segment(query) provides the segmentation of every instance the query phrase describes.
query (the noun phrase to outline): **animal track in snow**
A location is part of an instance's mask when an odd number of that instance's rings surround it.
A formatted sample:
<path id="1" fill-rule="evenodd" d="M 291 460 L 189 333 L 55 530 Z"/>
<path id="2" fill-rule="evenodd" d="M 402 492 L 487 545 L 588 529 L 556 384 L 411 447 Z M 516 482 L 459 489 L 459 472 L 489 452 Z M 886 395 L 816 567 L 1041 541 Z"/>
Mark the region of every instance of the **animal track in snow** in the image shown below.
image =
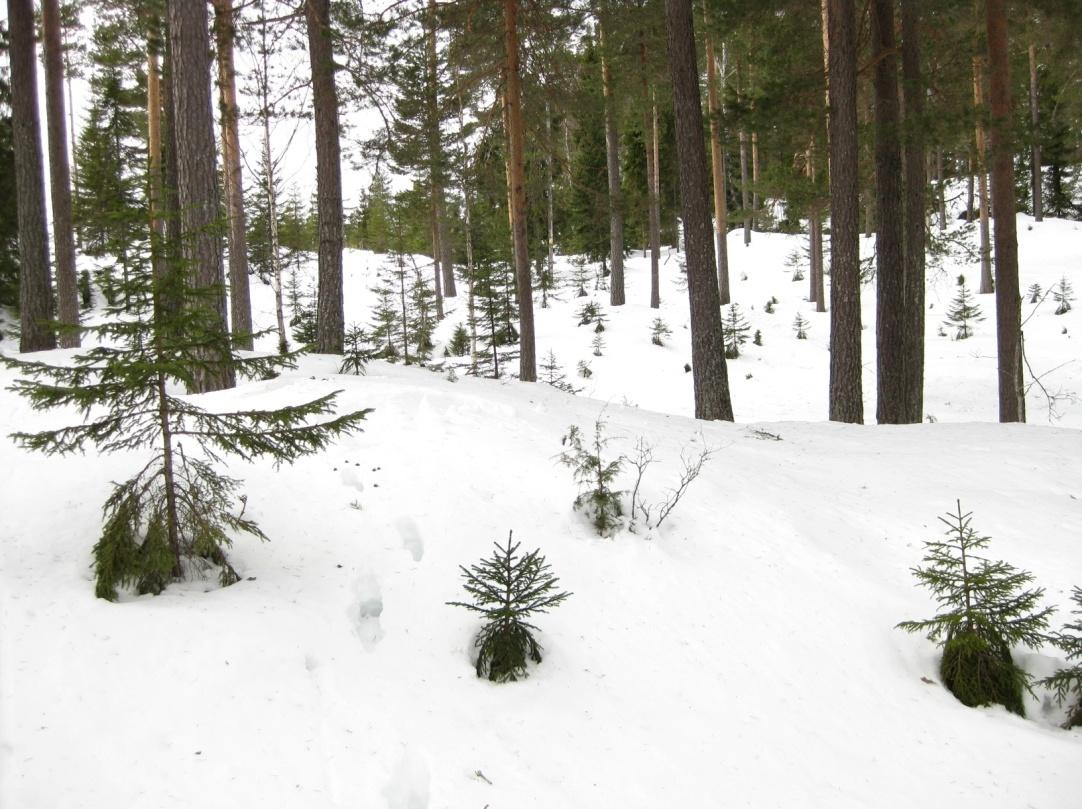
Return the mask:
<path id="1" fill-rule="evenodd" d="M 358 599 L 356 607 L 356 632 L 362 644 L 366 651 L 372 651 L 384 636 L 380 621 L 384 606 L 380 589 L 377 580 L 370 575 L 362 579 L 358 588 Z"/>
<path id="2" fill-rule="evenodd" d="M 422 560 L 425 550 L 424 543 L 419 529 L 413 519 L 408 516 L 402 516 L 396 522 L 396 528 L 401 538 L 403 548 L 410 553 L 414 561 L 418 562 Z"/>

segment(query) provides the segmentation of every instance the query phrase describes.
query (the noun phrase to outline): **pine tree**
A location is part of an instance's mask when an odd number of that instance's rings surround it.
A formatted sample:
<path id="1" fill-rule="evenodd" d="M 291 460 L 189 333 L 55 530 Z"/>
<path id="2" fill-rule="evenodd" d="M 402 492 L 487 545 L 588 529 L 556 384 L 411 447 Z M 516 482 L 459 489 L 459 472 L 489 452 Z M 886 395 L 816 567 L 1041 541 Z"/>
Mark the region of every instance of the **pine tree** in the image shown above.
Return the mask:
<path id="1" fill-rule="evenodd" d="M 956 328 L 956 339 L 966 339 L 973 335 L 973 323 L 984 320 L 979 306 L 975 301 L 965 282 L 965 275 L 958 275 L 958 282 L 959 289 L 956 297 L 947 310 L 947 324 L 954 324 Z"/>
<path id="2" fill-rule="evenodd" d="M 215 313 L 206 306 L 191 305 L 170 313 L 158 303 L 174 293 L 189 302 L 205 292 L 190 286 L 182 272 L 155 280 L 145 269 L 124 281 L 106 278 L 105 285 L 124 284 L 106 298 L 129 303 L 108 305 L 102 324 L 87 329 L 100 344 L 77 355 L 70 367 L 3 358 L 4 363 L 23 374 L 12 387 L 37 409 L 73 406 L 84 416 L 81 424 L 37 433 L 16 432 L 11 435 L 22 447 L 49 455 L 73 453 L 91 445 L 102 453 L 142 450 L 150 457 L 132 478 L 115 486 L 104 507 L 104 530 L 93 551 L 97 596 L 116 600 L 120 588 L 132 587 L 139 593 L 159 593 L 170 583 L 214 565 L 224 586 L 239 580 L 224 552 L 240 531 L 265 539 L 256 522 L 234 511 L 240 481 L 221 474 L 217 467 L 223 455 L 249 460 L 266 457 L 281 465 L 325 448 L 334 437 L 356 431 L 370 409 L 317 420 L 334 414 L 335 393 L 304 403 L 266 411 L 209 412 L 190 399 L 174 396 L 169 389 L 175 382 L 191 385 L 198 374 L 219 372 L 214 363 L 225 362 L 250 376 L 263 376 L 294 364 L 296 355 L 235 358 Z"/>
<path id="3" fill-rule="evenodd" d="M 898 627 L 912 633 L 921 632 L 943 649 L 940 671 L 945 685 L 966 706 L 1000 704 L 1016 714 L 1023 715 L 1022 693 L 1029 683 L 1029 675 L 1016 665 L 1011 655 L 1011 647 L 1020 644 L 1032 647 L 1041 646 L 1052 608 L 1037 609 L 1044 589 L 1025 589 L 1033 576 L 1002 561 L 993 561 L 974 554 L 988 547 L 989 537 L 978 535 L 971 525 L 972 512 L 963 513 L 959 501 L 955 512 L 939 518 L 947 527 L 947 541 L 925 541 L 924 566 L 911 569 L 920 585 L 930 589 L 941 609 L 933 619 L 901 622 Z"/>
<path id="4" fill-rule="evenodd" d="M 732 303 L 725 310 L 725 314 L 722 320 L 722 329 L 724 344 L 725 359 L 737 359 L 740 355 L 740 348 L 747 340 L 750 327 L 740 310 L 738 304 Z"/>
<path id="5" fill-rule="evenodd" d="M 595 422 L 593 439 L 588 444 L 578 425 L 572 425 L 567 434 L 562 437 L 561 444 L 567 448 L 558 457 L 560 462 L 572 469 L 573 476 L 580 489 L 574 503 L 574 508 L 585 513 L 600 536 L 611 536 L 622 524 L 623 508 L 621 500 L 622 491 L 613 490 L 613 486 L 621 470 L 624 460 L 623 456 L 618 456 L 615 460 L 607 461 L 601 455 L 611 440 L 604 433 L 605 422 L 602 415 Z"/>
<path id="6" fill-rule="evenodd" d="M 542 663 L 542 648 L 533 634 L 538 629 L 527 619 L 558 606 L 573 593 L 556 591 L 558 581 L 538 548 L 518 558 L 519 543 L 512 544 L 512 531 L 505 547 L 496 542 L 493 556 L 468 568 L 460 567 L 464 581 L 463 587 L 473 602 L 446 602 L 452 606 L 459 606 L 484 616 L 485 622 L 474 640 L 478 653 L 475 670 L 478 677 L 485 677 L 494 682 L 512 682 L 527 676 L 528 662 Z"/>
<path id="7" fill-rule="evenodd" d="M 1072 700 L 1064 727 L 1068 728 L 1082 726 L 1082 588 L 1074 587 L 1072 599 L 1079 609 L 1073 610 L 1072 614 L 1079 616 L 1079 620 L 1066 624 L 1061 632 L 1054 634 L 1052 640 L 1066 654 L 1067 659 L 1074 664 L 1058 670 L 1052 675 L 1039 681 L 1040 685 L 1053 691 L 1058 704 Z"/>
<path id="8" fill-rule="evenodd" d="M 15 161 L 13 124 L 11 112 L 11 89 L 7 74 L 8 54 L 7 32 L 5 24 L 0 24 L 0 306 L 16 306 L 18 299 L 19 280 L 17 203 L 15 179 L 16 165 Z"/>

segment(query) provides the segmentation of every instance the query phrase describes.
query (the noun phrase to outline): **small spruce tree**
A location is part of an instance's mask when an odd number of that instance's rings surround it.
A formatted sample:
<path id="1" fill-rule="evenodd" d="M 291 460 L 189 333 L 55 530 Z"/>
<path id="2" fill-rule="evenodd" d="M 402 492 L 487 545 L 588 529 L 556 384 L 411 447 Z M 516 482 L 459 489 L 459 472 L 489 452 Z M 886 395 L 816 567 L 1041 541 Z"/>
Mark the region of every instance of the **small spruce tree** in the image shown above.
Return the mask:
<path id="1" fill-rule="evenodd" d="M 793 329 L 798 340 L 807 340 L 807 332 L 811 324 L 799 311 L 793 321 Z"/>
<path id="2" fill-rule="evenodd" d="M 574 394 L 578 392 L 576 388 L 566 381 L 566 376 L 562 372 L 559 364 L 552 350 L 551 349 L 545 359 L 541 362 L 539 366 L 541 373 L 540 377 L 541 381 L 559 390 L 569 393 Z"/>
<path id="3" fill-rule="evenodd" d="M 595 323 L 600 315 L 600 305 L 595 301 L 590 301 L 582 305 L 576 314 L 579 326 Z"/>
<path id="4" fill-rule="evenodd" d="M 1052 640 L 1055 645 L 1065 652 L 1067 659 L 1072 665 L 1058 670 L 1051 676 L 1039 681 L 1040 685 L 1053 691 L 1058 704 L 1071 701 L 1064 728 L 1082 727 L 1082 588 L 1075 587 L 1071 598 L 1079 608 L 1071 612 L 1080 619 L 1066 625 L 1061 632 L 1054 633 Z"/>
<path id="5" fill-rule="evenodd" d="M 543 648 L 533 635 L 538 628 L 529 621 L 536 614 L 545 613 L 564 602 L 572 593 L 557 590 L 558 578 L 554 576 L 539 548 L 518 557 L 519 543 L 513 543 L 510 531 L 505 547 L 496 542 L 492 556 L 466 568 L 462 566 L 463 587 L 471 598 L 471 602 L 454 601 L 446 603 L 480 614 L 486 620 L 473 641 L 478 653 L 475 670 L 478 677 L 485 677 L 494 682 L 512 682 L 528 676 L 528 662 L 541 663 Z"/>
<path id="6" fill-rule="evenodd" d="M 604 434 L 605 421 L 602 415 L 595 422 L 594 439 L 588 443 L 577 425 L 572 425 L 567 434 L 562 437 L 561 442 L 566 448 L 558 457 L 559 461 L 570 468 L 580 490 L 574 502 L 575 509 L 583 511 L 589 518 L 600 536 L 610 536 L 620 527 L 623 510 L 621 499 L 623 492 L 612 489 L 625 460 L 622 455 L 611 461 L 607 461 L 601 456 L 610 441 Z"/>
<path id="7" fill-rule="evenodd" d="M 1027 293 L 1029 296 L 1029 302 L 1035 304 L 1040 302 L 1043 291 L 1040 285 L 1035 283 L 1028 288 Z"/>
<path id="8" fill-rule="evenodd" d="M 724 345 L 724 354 L 727 359 L 737 359 L 740 355 L 740 348 L 747 340 L 750 327 L 740 311 L 738 304 L 732 303 L 725 310 L 722 320 L 722 326 Z"/>
<path id="9" fill-rule="evenodd" d="M 339 373 L 343 374 L 362 375 L 366 373 L 366 365 L 372 358 L 372 353 L 368 346 L 369 340 L 363 328 L 353 324 L 346 332 L 344 336 L 344 348 L 342 361 L 339 368 Z"/>
<path id="10" fill-rule="evenodd" d="M 603 350 L 605 346 L 605 342 L 603 334 L 599 332 L 596 332 L 591 344 L 593 349 L 593 355 L 599 357 L 603 355 Z"/>
<path id="11" fill-rule="evenodd" d="M 1054 313 L 1056 315 L 1062 315 L 1067 313 L 1072 308 L 1071 304 L 1074 300 L 1073 287 L 1064 275 L 1053 290 L 1053 297 L 1058 305 Z"/>
<path id="12" fill-rule="evenodd" d="M 972 512 L 963 513 L 959 501 L 955 512 L 939 518 L 947 527 L 947 541 L 925 541 L 924 566 L 911 569 L 919 584 L 931 590 L 941 610 L 932 619 L 901 622 L 898 627 L 909 632 L 921 632 L 943 649 L 940 671 L 944 684 L 964 704 L 970 707 L 999 703 L 1015 714 L 1024 715 L 1022 692 L 1029 687 L 1029 675 L 1016 665 L 1011 655 L 1011 647 L 1021 644 L 1036 648 L 1042 644 L 1052 608 L 1037 609 L 1044 589 L 1026 589 L 1033 576 L 1002 561 L 991 561 L 974 553 L 988 547 L 989 537 L 978 535 L 971 525 Z"/>
<path id="13" fill-rule="evenodd" d="M 577 365 L 577 372 L 580 377 L 588 380 L 593 374 L 592 370 L 588 362 L 584 360 L 580 360 Z"/>
<path id="14" fill-rule="evenodd" d="M 964 275 L 959 275 L 957 281 L 959 289 L 956 297 L 948 309 L 945 323 L 956 325 L 956 339 L 960 340 L 969 338 L 973 333 L 973 323 L 985 320 L 970 291 L 966 284 Z"/>
<path id="15" fill-rule="evenodd" d="M 664 340 L 672 334 L 671 330 L 665 322 L 660 318 L 655 318 L 651 327 L 651 341 L 654 345 L 661 346 L 665 345 Z"/>
<path id="16" fill-rule="evenodd" d="M 54 456 L 83 451 L 88 443 L 103 454 L 146 449 L 148 457 L 135 476 L 115 486 L 103 509 L 104 527 L 93 552 L 97 596 L 115 601 L 121 588 L 132 587 L 139 593 L 160 593 L 169 583 L 217 566 L 223 587 L 239 580 L 224 554 L 236 533 L 242 532 L 266 539 L 256 523 L 243 515 L 244 496 L 238 494 L 239 481 L 222 475 L 215 466 L 225 454 L 247 461 L 267 457 L 279 465 L 322 450 L 334 437 L 358 430 L 367 409 L 333 417 L 335 392 L 305 403 L 268 410 L 212 412 L 169 391 L 175 382 L 190 386 L 198 374 L 220 371 L 219 362 L 229 362 L 240 374 L 262 378 L 295 363 L 296 354 L 234 357 L 229 340 L 205 306 L 191 305 L 176 311 L 160 305 L 161 300 L 193 300 L 215 293 L 188 287 L 184 271 L 174 271 L 157 280 L 145 269 L 125 279 L 105 274 L 106 316 L 100 325 L 82 329 L 96 337 L 98 345 L 75 356 L 70 367 L 0 357 L 1 362 L 23 374 L 11 387 L 39 410 L 73 406 L 84 416 L 81 424 L 34 433 L 16 432 L 11 437 L 22 447 Z M 243 504 L 239 514 L 233 510 L 236 499 Z"/>
<path id="17" fill-rule="evenodd" d="M 448 353 L 452 356 L 462 357 L 469 353 L 470 347 L 470 335 L 464 323 L 458 323 L 453 331 L 452 336 L 447 346 Z"/>
<path id="18" fill-rule="evenodd" d="M 754 345 L 759 346 L 763 346 L 761 331 L 757 329 L 754 333 L 752 341 Z"/>

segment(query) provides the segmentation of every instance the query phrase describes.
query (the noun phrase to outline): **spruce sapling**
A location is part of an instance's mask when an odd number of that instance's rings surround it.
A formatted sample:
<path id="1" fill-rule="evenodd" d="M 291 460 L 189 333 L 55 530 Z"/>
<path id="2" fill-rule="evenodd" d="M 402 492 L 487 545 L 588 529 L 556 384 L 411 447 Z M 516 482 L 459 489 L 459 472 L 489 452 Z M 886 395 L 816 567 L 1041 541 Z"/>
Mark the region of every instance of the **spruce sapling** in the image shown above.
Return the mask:
<path id="1" fill-rule="evenodd" d="M 478 654 L 475 670 L 478 677 L 485 677 L 494 682 L 512 682 L 527 676 L 528 660 L 541 663 L 543 649 L 534 636 L 538 628 L 528 621 L 536 614 L 546 612 L 562 603 L 572 593 L 555 590 L 558 582 L 538 548 L 518 558 L 519 543 L 513 543 L 511 531 L 505 547 L 496 542 L 493 555 L 468 568 L 459 566 L 464 580 L 463 587 L 472 598 L 472 602 L 453 601 L 446 604 L 461 607 L 481 615 L 485 620 L 474 641 Z"/>
<path id="2" fill-rule="evenodd" d="M 603 350 L 605 347 L 605 343 L 603 334 L 599 332 L 596 332 L 591 344 L 593 349 L 593 355 L 599 357 L 603 355 Z"/>
<path id="3" fill-rule="evenodd" d="M 580 490 L 574 502 L 574 509 L 583 511 L 589 518 L 600 536 L 609 536 L 620 527 L 623 514 L 621 499 L 623 492 L 612 489 L 624 461 L 623 455 L 608 463 L 601 456 L 610 439 L 604 435 L 604 418 L 600 415 L 595 422 L 594 438 L 588 446 L 578 425 L 571 426 L 561 442 L 567 449 L 558 456 L 560 462 L 572 469 L 573 476 Z"/>
<path id="4" fill-rule="evenodd" d="M 550 350 L 546 358 L 540 363 L 539 367 L 541 371 L 541 381 L 559 390 L 573 394 L 577 393 L 579 390 L 566 381 L 566 376 L 562 372 L 553 351 Z"/>
<path id="5" fill-rule="evenodd" d="M 577 372 L 580 377 L 588 380 L 593 374 L 592 370 L 588 362 L 584 360 L 580 360 L 577 365 Z"/>
<path id="6" fill-rule="evenodd" d="M 664 346 L 664 339 L 671 336 L 671 330 L 661 318 L 655 318 L 651 327 L 651 340 L 654 345 L 660 346 Z"/>
<path id="7" fill-rule="evenodd" d="M 346 332 L 344 336 L 344 346 L 343 357 L 339 369 L 339 374 L 365 375 L 367 362 L 372 358 L 371 353 L 367 345 L 368 339 L 364 329 L 354 324 Z"/>
<path id="8" fill-rule="evenodd" d="M 1072 599 L 1079 609 L 1071 612 L 1080 619 L 1064 625 L 1063 631 L 1053 634 L 1052 641 L 1056 646 L 1065 652 L 1067 659 L 1072 665 L 1058 670 L 1052 675 L 1039 681 L 1039 685 L 1052 690 L 1057 703 L 1061 705 L 1066 701 L 1072 700 L 1064 727 L 1069 728 L 1082 726 L 1082 588 L 1074 587 Z"/>
<path id="9" fill-rule="evenodd" d="M 736 303 L 732 303 L 726 309 L 722 321 L 722 328 L 724 344 L 724 354 L 726 359 L 737 359 L 740 355 L 740 348 L 747 340 L 750 327 L 740 311 L 739 307 Z"/>
<path id="10" fill-rule="evenodd" d="M 807 340 L 807 332 L 810 326 L 810 322 L 800 313 L 798 311 L 793 323 L 793 329 L 798 340 Z"/>
<path id="11" fill-rule="evenodd" d="M 220 364 L 228 363 L 241 375 L 266 378 L 280 368 L 294 366 L 296 355 L 236 357 L 231 353 L 230 342 L 206 307 L 191 304 L 202 296 L 211 300 L 215 290 L 195 290 L 186 283 L 186 273 L 175 269 L 156 279 L 146 268 L 122 280 L 104 275 L 103 297 L 110 301 L 103 324 L 82 329 L 98 338 L 99 344 L 75 356 L 70 367 L 0 357 L 0 361 L 22 374 L 10 388 L 28 399 L 36 410 L 74 406 L 84 417 L 79 425 L 34 433 L 16 432 L 11 437 L 22 447 L 49 455 L 81 452 L 88 443 L 103 454 L 146 449 L 142 467 L 130 480 L 116 484 L 103 509 L 104 527 L 93 552 L 97 596 L 115 601 L 121 587 L 132 587 L 139 593 L 159 593 L 171 582 L 216 565 L 223 587 L 239 579 L 224 555 L 237 531 L 266 539 L 254 521 L 243 517 L 245 498 L 237 493 L 239 481 L 220 474 L 214 466 L 226 454 L 246 461 L 267 457 L 279 465 L 322 450 L 334 437 L 356 431 L 370 409 L 333 417 L 336 392 L 296 405 L 273 409 L 215 413 L 169 391 L 176 381 L 190 387 L 198 374 L 220 373 Z M 168 300 L 184 300 L 188 305 L 174 310 L 161 304 Z M 242 502 L 240 513 L 233 513 L 234 499 Z"/>
<path id="12" fill-rule="evenodd" d="M 1029 302 L 1035 304 L 1040 302 L 1043 290 L 1038 283 L 1034 283 L 1028 288 L 1027 293 L 1029 296 Z"/>
<path id="13" fill-rule="evenodd" d="M 448 344 L 447 349 L 450 355 L 458 357 L 463 357 L 470 351 L 470 336 L 463 322 L 456 325 L 451 338 Z"/>
<path id="14" fill-rule="evenodd" d="M 966 284 L 964 275 L 958 275 L 959 292 L 947 311 L 947 322 L 956 325 L 956 340 L 966 339 L 973 335 L 973 327 L 972 323 L 984 320 L 980 308 L 975 302 Z"/>
<path id="15" fill-rule="evenodd" d="M 946 541 L 925 541 L 925 566 L 911 569 L 919 584 L 931 590 L 941 610 L 935 617 L 926 620 L 901 622 L 898 627 L 912 633 L 922 632 L 944 650 L 939 670 L 944 684 L 962 703 L 970 707 L 999 703 L 1015 714 L 1024 715 L 1022 691 L 1029 688 L 1029 676 L 1013 662 L 1010 647 L 1021 644 L 1032 647 L 1041 646 L 1052 608 L 1037 609 L 1044 589 L 1026 589 L 1033 576 L 1002 561 L 992 561 L 973 554 L 987 547 L 990 538 L 978 535 L 971 525 L 972 512 L 963 513 L 958 501 L 957 512 L 938 518 L 947 526 Z"/>
<path id="16" fill-rule="evenodd" d="M 1053 297 L 1058 305 L 1054 313 L 1056 315 L 1063 315 L 1072 309 L 1071 304 L 1074 300 L 1074 295 L 1072 286 L 1064 275 L 1053 290 Z"/>

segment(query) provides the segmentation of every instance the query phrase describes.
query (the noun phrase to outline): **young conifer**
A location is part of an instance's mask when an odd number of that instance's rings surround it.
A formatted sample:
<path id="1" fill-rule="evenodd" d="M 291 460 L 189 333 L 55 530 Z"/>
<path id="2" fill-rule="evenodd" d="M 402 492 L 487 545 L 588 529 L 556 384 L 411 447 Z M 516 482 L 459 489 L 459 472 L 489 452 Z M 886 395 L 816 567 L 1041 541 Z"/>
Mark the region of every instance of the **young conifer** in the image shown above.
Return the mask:
<path id="1" fill-rule="evenodd" d="M 600 536 L 609 536 L 620 527 L 623 510 L 621 499 L 622 492 L 612 488 L 620 472 L 625 459 L 622 455 L 611 461 L 607 461 L 601 456 L 610 441 L 604 434 L 605 421 L 602 415 L 595 422 L 594 438 L 588 445 L 579 427 L 573 424 L 566 435 L 560 441 L 567 449 L 558 456 L 560 462 L 572 469 L 574 478 L 580 489 L 579 493 L 574 502 L 575 509 L 585 512 Z"/>
<path id="2" fill-rule="evenodd" d="M 655 345 L 660 346 L 664 346 L 664 340 L 672 334 L 671 330 L 665 322 L 660 318 L 655 318 L 651 326 L 651 342 Z"/>
<path id="3" fill-rule="evenodd" d="M 984 320 L 979 306 L 975 302 L 971 293 L 966 284 L 964 275 L 958 275 L 958 294 L 947 311 L 947 323 L 956 325 L 956 340 L 966 339 L 973 335 L 973 323 Z"/>
<path id="4" fill-rule="evenodd" d="M 733 303 L 726 307 L 722 320 L 722 327 L 724 343 L 724 352 L 726 359 L 737 359 L 740 355 L 740 348 L 748 339 L 749 325 L 742 315 L 738 304 Z"/>
<path id="5" fill-rule="evenodd" d="M 50 455 L 77 452 L 89 444 L 102 453 L 146 450 L 146 462 L 132 478 L 116 485 L 104 506 L 104 529 L 93 551 L 97 596 L 114 601 L 120 588 L 132 587 L 139 593 L 159 593 L 171 582 L 216 565 L 223 587 L 239 579 L 224 555 L 237 531 L 265 538 L 255 522 L 234 511 L 239 481 L 222 475 L 215 466 L 224 454 L 247 461 L 266 457 L 281 465 L 325 448 L 334 437 L 356 431 L 369 409 L 333 416 L 335 392 L 301 404 L 263 411 L 212 412 L 170 392 L 175 383 L 191 384 L 197 374 L 218 371 L 218 362 L 229 361 L 240 374 L 261 378 L 295 363 L 295 355 L 235 357 L 216 319 L 206 315 L 207 307 L 188 306 L 172 312 L 158 301 L 182 299 L 188 301 L 208 292 L 189 288 L 183 272 L 173 272 L 158 280 L 146 270 L 124 279 L 113 273 L 102 274 L 108 306 L 102 324 L 82 330 L 95 336 L 98 344 L 74 357 L 70 367 L 0 357 L 3 362 L 23 374 L 11 388 L 29 399 L 35 410 L 74 406 L 84 417 L 79 425 L 35 433 L 17 432 L 11 435 L 22 447 Z"/>
<path id="6" fill-rule="evenodd" d="M 494 682 L 512 682 L 527 676 L 528 661 L 541 662 L 543 649 L 534 636 L 538 628 L 528 621 L 536 614 L 544 613 L 561 604 L 572 593 L 556 591 L 558 578 L 553 575 L 538 548 L 518 558 L 519 543 L 513 543 L 510 531 L 506 546 L 495 543 L 494 555 L 468 568 L 460 567 L 464 581 L 463 587 L 472 598 L 472 602 L 447 601 L 448 605 L 459 606 L 481 615 L 486 619 L 474 641 L 478 652 L 475 670 L 478 677 L 485 677 Z"/>
<path id="7" fill-rule="evenodd" d="M 793 329 L 798 340 L 807 340 L 807 332 L 811 324 L 799 311 L 793 321 Z"/>
<path id="8" fill-rule="evenodd" d="M 1072 665 L 1058 670 L 1052 675 L 1040 681 L 1039 685 L 1053 690 L 1057 704 L 1071 701 L 1064 728 L 1082 727 L 1082 588 L 1074 587 L 1072 599 L 1079 608 L 1071 612 L 1080 619 L 1065 625 L 1062 632 L 1054 634 L 1052 639 L 1056 646 L 1065 652 L 1067 659 Z"/>
<path id="9" fill-rule="evenodd" d="M 1073 287 L 1064 275 L 1053 290 L 1053 297 L 1058 305 L 1054 314 L 1059 315 L 1065 314 L 1072 309 L 1071 303 L 1074 301 Z"/>
<path id="10" fill-rule="evenodd" d="M 925 541 L 924 567 L 914 567 L 912 571 L 919 584 L 931 590 L 941 610 L 932 619 L 901 622 L 898 627 L 909 632 L 922 632 L 944 650 L 939 670 L 944 684 L 964 705 L 971 706 L 1001 704 L 1014 713 L 1024 715 L 1022 691 L 1029 687 L 1029 675 L 1016 665 L 1011 655 L 1011 647 L 1016 645 L 1041 646 L 1052 608 L 1037 609 L 1044 589 L 1026 589 L 1033 576 L 1002 561 L 993 561 L 975 554 L 988 546 L 989 537 L 978 535 L 971 525 L 972 512 L 963 513 L 959 501 L 956 512 L 939 518 L 947 527 L 946 541 Z"/>

